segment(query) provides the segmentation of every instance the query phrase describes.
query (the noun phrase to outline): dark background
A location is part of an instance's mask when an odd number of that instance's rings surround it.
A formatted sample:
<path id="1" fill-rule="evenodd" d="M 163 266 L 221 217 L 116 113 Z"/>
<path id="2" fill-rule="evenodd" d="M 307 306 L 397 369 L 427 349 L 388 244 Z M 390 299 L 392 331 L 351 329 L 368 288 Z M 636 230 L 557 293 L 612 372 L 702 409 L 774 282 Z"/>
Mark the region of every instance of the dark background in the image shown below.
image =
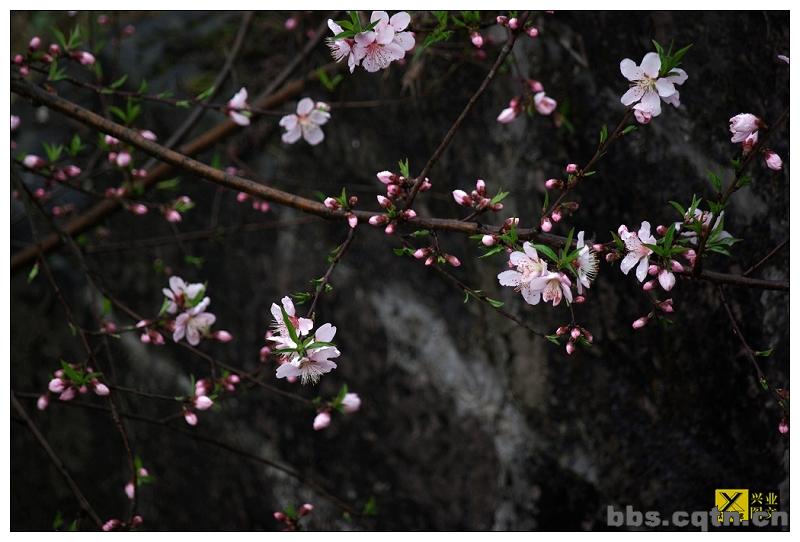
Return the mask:
<path id="1" fill-rule="evenodd" d="M 733 333 L 713 285 L 680 279 L 673 293 L 677 311 L 671 328 L 653 324 L 635 333 L 629 324 L 649 307 L 633 278 L 604 263 L 586 304 L 576 307 L 576 316 L 595 336 L 596 345 L 573 356 L 471 301 L 418 262 L 392 255 L 398 241 L 369 226 L 359 226 L 352 248 L 333 276 L 334 291 L 320 299 L 318 321 L 338 325 L 339 367 L 315 389 L 270 381 L 308 397 L 334 395 L 343 382 L 364 399 L 360 413 L 335 417 L 330 428 L 315 433 L 312 410 L 262 389 L 245 392 L 202 414 L 195 431 L 292 466 L 359 509 L 373 496 L 378 515 L 350 522 L 334 507 L 289 476 L 157 426 L 128 421 L 133 446 L 157 481 L 140 490 L 140 508 L 147 530 L 278 529 L 272 511 L 307 501 L 318 507 L 306 521 L 309 529 L 604 529 L 607 505 L 662 511 L 711 509 L 715 487 L 779 488 L 782 508 L 789 509 L 788 438 L 777 431 L 781 411 L 759 384 Z M 581 212 L 553 229 L 564 235 L 572 225 L 605 242 L 619 224 L 668 223 L 678 218 L 666 201 L 709 195 L 708 169 L 730 180 L 729 160 L 737 154 L 727 129 L 729 116 L 746 111 L 774 121 L 788 104 L 789 67 L 775 58 L 789 49 L 788 12 L 558 12 L 535 15 L 541 38 L 521 38 L 516 49 L 520 65 L 560 103 L 573 131 L 539 115 L 502 126 L 493 120 L 519 87 L 506 68 L 492 84 L 430 176 L 435 189 L 416 200 L 420 216 L 461 217 L 448 192 L 486 178 L 490 190 L 511 190 L 503 216 L 519 216 L 526 227 L 539 215 L 545 179 L 559 174 L 567 162 L 585 163 L 594 151 L 601 124 L 614 125 L 624 111 L 618 99 L 627 87 L 617 65 L 625 56 L 639 62 L 654 40 L 694 45 L 682 65 L 690 77 L 680 89 L 682 103 L 616 144 L 576 195 Z M 478 61 L 464 31 L 406 64 L 372 75 L 359 68 L 332 93 L 312 82 L 301 95 L 330 102 L 404 98 L 375 108 L 334 108 L 322 145 L 282 145 L 276 117 L 266 117 L 214 149 L 225 166 L 236 156 L 271 185 L 307 196 L 336 193 L 345 185 L 371 210 L 380 185 L 373 175 L 408 156 L 413 173 L 419 171 L 492 64 L 500 45 L 487 46 L 488 60 Z M 203 343 L 200 348 L 237 367 L 256 368 L 271 303 L 325 273 L 325 254 L 344 239 L 346 227 L 320 220 L 234 234 L 220 239 L 138 248 L 128 241 L 172 235 L 163 218 L 118 213 L 104 223 L 111 235 L 86 234 L 87 260 L 104 285 L 140 313 L 155 315 L 168 277 L 153 266 L 156 259 L 189 281 L 207 281 L 218 329 L 229 329 L 236 339 L 228 345 Z M 128 72 L 130 90 L 146 77 L 153 93 L 171 89 L 178 96 L 194 96 L 212 81 L 238 29 L 241 13 L 113 13 L 111 27 L 93 27 L 99 40 L 128 23 L 136 24 L 136 34 L 98 55 L 108 82 Z M 24 404 L 103 518 L 124 516 L 128 501 L 122 490 L 128 475 L 120 439 L 107 414 L 54 404 L 43 414 L 26 398 Z M 78 361 L 83 354 L 50 287 L 41 276 L 28 285 L 25 271 L 12 276 L 11 388 L 20 392 L 43 392 L 59 358 Z M 707 268 L 739 274 L 788 236 L 788 128 L 770 141 L 785 161 L 784 172 L 773 172 L 756 163 L 753 185 L 734 195 L 725 228 L 741 240 L 729 260 L 714 255 Z M 48 530 L 58 512 L 69 521 L 79 512 L 71 493 L 23 424 L 11 423 L 11 525 L 14 530 Z M 289 12 L 257 14 L 232 78 L 217 101 L 226 100 L 243 84 L 256 96 L 295 54 L 324 14 L 299 12 L 300 30 L 287 34 L 282 25 Z M 147 347 L 130 334 L 112 343 L 111 371 L 118 384 L 172 396 L 190 393 L 189 375 L 207 376 L 206 363 L 177 346 Z M 788 293 L 732 288 L 725 289 L 748 341 L 755 349 L 775 348 L 773 357 L 758 359 L 773 386 L 788 387 L 789 337 Z M 458 235 L 442 235 L 442 244 L 464 262 L 456 275 L 494 297 L 536 329 L 549 332 L 569 320 L 564 307 L 530 306 L 495 281 L 505 263 L 501 257 L 478 260 L 475 242 Z M 208 228 L 216 200 L 220 226 L 303 219 L 297 211 L 276 207 L 265 216 L 191 175 L 181 175 L 181 189 L 198 203 L 177 228 L 184 233 Z M 44 121 L 29 104 L 12 95 L 12 111 L 24 120 L 15 138 L 21 151 L 41 153 L 39 141 L 66 141 L 77 128 L 55 113 Z M 82 323 L 89 326 L 98 302 L 71 254 L 60 250 L 48 260 Z M 51 24 L 65 30 L 75 22 L 64 13 L 13 13 L 12 51 L 21 51 L 35 32 L 49 42 Z M 149 105 L 136 127 L 153 129 L 164 141 L 188 112 Z M 178 404 L 117 395 L 123 409 L 159 419 L 177 412 Z M 32 239 L 21 202 L 12 200 L 12 251 Z M 757 276 L 788 280 L 788 249 L 782 250 Z M 62 94 L 97 109 L 97 98 L 63 84 Z M 297 73 L 304 73 L 330 60 L 321 45 Z M 431 28 L 432 16 L 414 13 L 412 27 Z M 221 120 L 221 114 L 207 113 L 195 134 Z M 89 200 L 61 190 L 58 199 L 85 205 Z M 205 259 L 201 270 L 184 262 L 186 253 Z M 164 201 L 175 195 L 151 192 L 147 198 Z M 487 33 L 499 43 L 504 34 L 496 26 Z M 113 185 L 115 177 L 103 177 L 97 187 Z M 99 14 L 77 14 L 84 24 Z"/>

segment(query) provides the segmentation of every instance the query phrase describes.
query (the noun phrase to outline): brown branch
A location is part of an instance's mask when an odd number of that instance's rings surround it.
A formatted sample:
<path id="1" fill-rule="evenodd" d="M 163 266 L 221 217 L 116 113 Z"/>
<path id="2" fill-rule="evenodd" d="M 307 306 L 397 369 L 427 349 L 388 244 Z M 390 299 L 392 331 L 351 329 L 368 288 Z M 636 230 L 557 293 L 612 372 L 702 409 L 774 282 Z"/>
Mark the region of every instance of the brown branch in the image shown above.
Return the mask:
<path id="1" fill-rule="evenodd" d="M 528 17 L 528 13 L 524 11 L 519 18 L 519 25 L 517 30 L 510 31 L 507 41 L 492 67 L 453 124 L 418 176 L 406 201 L 406 207 L 410 209 L 421 186 L 433 167 L 441 157 L 449 145 L 465 119 L 494 78 L 497 72 L 511 52 L 518 37 L 523 29 Z"/>
<path id="2" fill-rule="evenodd" d="M 45 451 L 49 458 L 66 482 L 78 502 L 80 507 L 91 519 L 96 525 L 98 529 L 102 529 L 103 522 L 83 494 L 75 481 L 70 474 L 63 462 L 51 447 L 46 439 L 38 429 L 21 404 L 12 390 L 11 395 L 11 402 L 14 409 L 23 420 L 35 438 Z"/>
<path id="3" fill-rule="evenodd" d="M 317 77 L 316 71 L 309 73 L 305 77 L 286 82 L 291 73 L 300 65 L 321 40 L 327 30 L 327 26 L 321 24 L 315 37 L 311 39 L 301 53 L 279 73 L 266 90 L 252 103 L 257 107 L 268 109 L 276 107 L 292 98 L 301 92 L 307 80 Z M 75 236 L 85 231 L 120 208 L 120 202 L 109 199 L 95 205 L 65 225 L 63 229 L 69 236 Z M 180 148 L 180 153 L 189 156 L 196 155 L 210 148 L 219 141 L 237 131 L 241 128 L 230 119 L 222 122 Z M 11 258 L 11 273 L 17 272 L 35 260 L 40 250 L 46 254 L 58 247 L 62 241 L 58 235 L 53 234 L 46 237 L 38 244 L 38 248 L 30 246 L 13 254 Z M 163 163 L 150 170 L 147 176 L 140 180 L 141 185 L 146 188 L 163 179 L 175 171 L 174 165 Z"/>
<path id="4" fill-rule="evenodd" d="M 346 211 L 329 209 L 321 203 L 216 169 L 144 138 L 137 132 L 110 121 L 63 98 L 52 95 L 26 81 L 15 79 L 11 84 L 13 92 L 46 105 L 50 108 L 103 132 L 118 138 L 171 165 L 191 173 L 214 184 L 219 185 L 327 219 L 346 221 Z M 485 226 L 479 223 L 450 219 L 416 217 L 406 222 L 415 227 L 472 234 L 484 233 L 495 234 L 499 232 L 499 227 Z M 768 281 L 721 273 L 704 271 L 698 275 L 693 273 L 692 278 L 755 288 L 789 291 L 789 283 L 785 281 Z M 533 229 L 519 229 L 519 239 L 530 239 L 554 246 L 563 246 L 565 237 L 537 232 Z M 361 222 L 365 222 L 376 213 L 367 211 L 352 211 Z"/>
<path id="5" fill-rule="evenodd" d="M 747 277 L 760 268 L 781 250 L 785 246 L 788 244 L 789 240 L 785 239 L 773 249 L 764 257 L 745 271 L 741 276 Z"/>
<path id="6" fill-rule="evenodd" d="M 355 235 L 355 228 L 349 228 L 347 237 L 343 244 L 337 247 L 335 255 L 331 261 L 327 270 L 320 283 L 316 285 L 315 295 L 308 311 L 307 317 L 313 320 L 314 318 L 314 312 L 319 298 L 328 284 L 333 271 L 348 249 Z"/>

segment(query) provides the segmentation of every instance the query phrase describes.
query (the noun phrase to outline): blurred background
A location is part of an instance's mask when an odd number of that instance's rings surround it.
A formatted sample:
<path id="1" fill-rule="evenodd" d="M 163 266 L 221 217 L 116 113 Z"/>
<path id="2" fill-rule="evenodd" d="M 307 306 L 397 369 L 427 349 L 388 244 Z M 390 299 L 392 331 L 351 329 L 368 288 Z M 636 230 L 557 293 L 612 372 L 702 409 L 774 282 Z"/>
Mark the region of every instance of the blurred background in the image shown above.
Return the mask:
<path id="1" fill-rule="evenodd" d="M 308 529 L 606 530 L 606 506 L 661 511 L 711 509 L 716 487 L 779 489 L 782 509 L 789 510 L 788 435 L 779 434 L 780 409 L 759 384 L 711 284 L 680 279 L 672 293 L 676 308 L 673 326 L 650 325 L 635 333 L 629 324 L 650 308 L 634 278 L 603 262 L 586 303 L 575 307 L 576 318 L 595 335 L 595 345 L 568 357 L 563 350 L 471 300 L 418 261 L 393 255 L 400 241 L 361 224 L 349 251 L 332 276 L 333 291 L 320 298 L 317 321 L 338 325 L 339 367 L 314 388 L 268 378 L 269 383 L 308 398 L 334 396 L 344 383 L 364 401 L 358 414 L 336 417 L 325 431 L 312 431 L 313 409 L 258 387 L 229 396 L 190 429 L 179 416 L 164 426 L 127 420 L 132 446 L 156 481 L 139 489 L 139 509 L 148 530 L 276 530 L 273 511 L 310 501 L 316 510 L 302 522 Z M 789 12 L 562 12 L 533 14 L 540 38 L 521 37 L 515 50 L 520 69 L 559 102 L 558 117 L 524 116 L 505 126 L 494 121 L 520 87 L 506 64 L 431 173 L 433 190 L 419 196 L 415 208 L 420 216 L 462 217 L 449 192 L 485 179 L 491 192 L 509 190 L 502 216 L 518 216 L 526 227 L 538 219 L 546 179 L 559 176 L 567 162 L 585 163 L 594 152 L 601 125 L 615 126 L 624 111 L 618 100 L 627 87 L 618 63 L 653 50 L 652 41 L 693 46 L 682 63 L 690 78 L 680 89 L 682 103 L 615 144 L 576 196 L 581 211 L 553 228 L 564 236 L 571 226 L 604 243 L 620 224 L 666 224 L 679 219 L 667 200 L 689 203 L 693 194 L 710 196 L 709 169 L 729 182 L 738 147 L 730 142 L 728 118 L 749 111 L 771 122 L 789 105 L 789 67 L 775 56 L 789 53 Z M 412 174 L 420 170 L 489 69 L 505 39 L 503 27 L 484 27 L 486 59 L 473 47 L 465 29 L 380 73 L 338 71 L 344 77 L 331 89 L 313 79 L 299 95 L 199 157 L 203 162 L 243 168 L 247 176 L 307 197 L 338 194 L 345 185 L 370 210 L 381 187 L 374 174 L 408 157 Z M 207 284 L 218 329 L 229 329 L 236 339 L 228 344 L 203 342 L 199 349 L 245 371 L 257 368 L 271 304 L 288 293 L 310 290 L 308 281 L 325 274 L 327 253 L 345 239 L 347 227 L 274 205 L 266 215 L 194 176 L 179 173 L 179 191 L 149 191 L 144 199 L 164 202 L 186 193 L 198 204 L 175 229 L 157 214 L 116 213 L 79 238 L 87 263 L 105 287 L 141 315 L 156 315 L 170 274 Z M 52 26 L 66 32 L 77 23 L 88 31 L 106 85 L 127 73 L 123 89 L 136 90 L 145 79 L 151 92 L 191 97 L 207 89 L 224 63 L 244 15 L 238 12 L 13 12 L 12 52 L 24 51 L 33 34 L 52 42 Z M 129 501 L 122 490 L 130 475 L 119 436 L 107 412 L 57 404 L 40 413 L 32 395 L 20 399 L 103 519 L 125 516 Z M 41 275 L 28 284 L 29 267 L 12 275 L 11 389 L 20 393 L 43 393 L 60 359 L 79 362 L 84 354 L 49 284 Z M 788 237 L 788 126 L 769 141 L 785 162 L 781 173 L 754 164 L 752 185 L 733 195 L 724 228 L 740 239 L 729 259 L 715 254 L 706 268 L 740 274 Z M 11 417 L 11 527 L 16 530 L 50 530 L 57 515 L 69 523 L 80 515 L 74 498 L 28 429 Z M 255 96 L 295 57 L 328 14 L 317 12 L 256 12 L 230 77 L 216 101 L 224 102 L 243 85 Z M 191 394 L 191 377 L 208 377 L 208 363 L 170 341 L 163 348 L 142 344 L 135 333 L 96 344 L 116 384 L 169 396 Z M 746 339 L 757 350 L 775 349 L 772 357 L 758 358 L 771 386 L 789 388 L 789 293 L 725 287 Z M 480 258 L 476 240 L 442 233 L 440 243 L 464 263 L 454 273 L 473 288 L 484 290 L 533 328 L 549 333 L 570 320 L 566 308 L 528 304 L 496 281 L 505 257 Z M 43 154 L 40 142 L 66 142 L 77 131 L 93 150 L 97 134 L 12 94 L 11 112 L 23 120 L 14 137 L 18 152 Z M 282 144 L 277 120 L 305 96 L 333 105 L 322 145 Z M 48 258 L 57 281 L 80 322 L 89 327 L 100 302 L 71 253 L 61 248 Z M 206 436 L 290 467 L 365 515 L 349 517 L 317 491 L 275 469 L 189 437 L 171 427 Z M 166 140 L 190 111 L 148 103 L 136 124 Z M 179 403 L 114 392 L 121 410 L 157 420 L 179 413 Z M 33 239 L 23 203 L 12 199 L 12 254 Z M 121 101 L 59 83 L 59 93 L 94 110 Z M 788 281 L 788 247 L 757 272 L 757 277 Z M 322 43 L 294 71 L 295 79 L 331 62 Z M 48 204 L 90 206 L 92 198 L 58 189 Z M 418 45 L 437 20 L 432 14 L 411 12 Z M 191 133 L 196 137 L 225 118 L 211 110 Z M 99 192 L 119 181 L 112 174 L 92 180 Z M 115 308 L 109 318 L 122 326 L 134 323 Z M 175 235 L 228 228 L 195 240 Z M 99 398 L 86 396 L 77 401 L 103 405 Z M 498 13 L 484 12 L 480 20 L 490 23 Z M 42 180 L 23 174 L 32 189 Z"/>

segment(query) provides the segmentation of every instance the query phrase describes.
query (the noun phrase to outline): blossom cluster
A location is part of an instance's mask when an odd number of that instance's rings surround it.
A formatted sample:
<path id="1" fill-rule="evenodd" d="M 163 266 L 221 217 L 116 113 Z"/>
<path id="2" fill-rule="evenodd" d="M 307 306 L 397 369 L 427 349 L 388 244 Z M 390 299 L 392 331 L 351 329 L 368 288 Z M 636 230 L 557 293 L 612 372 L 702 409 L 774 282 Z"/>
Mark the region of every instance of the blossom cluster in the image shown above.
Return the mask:
<path id="1" fill-rule="evenodd" d="M 681 85 L 687 80 L 688 76 L 686 72 L 680 68 L 672 66 L 673 62 L 669 62 L 666 69 L 662 69 L 662 54 L 655 52 L 649 52 L 644 56 L 640 65 L 627 58 L 622 60 L 620 64 L 620 70 L 623 76 L 631 83 L 630 87 L 620 100 L 624 105 L 633 107 L 635 117 L 639 123 L 646 124 L 661 114 L 661 101 L 676 107 L 680 106 L 680 94 L 674 85 Z"/>
<path id="2" fill-rule="evenodd" d="M 478 211 L 491 210 L 496 212 L 503 209 L 503 205 L 501 201 L 509 193 L 500 191 L 498 194 L 491 198 L 487 197 L 486 192 L 486 184 L 484 180 L 478 179 L 474 190 L 469 193 L 459 189 L 453 191 L 452 195 L 455 201 L 460 205 L 466 207 L 470 207 Z"/>
<path id="3" fill-rule="evenodd" d="M 297 316 L 293 301 L 286 295 L 281 301 L 281 305 L 273 303 L 271 307 L 271 313 L 274 320 L 271 330 L 266 333 L 265 340 L 274 343 L 273 352 L 279 355 L 279 366 L 276 372 L 276 378 L 284 378 L 293 382 L 299 377 L 303 385 L 310 383 L 316 384 L 322 375 L 334 370 L 338 365 L 330 359 L 342 355 L 332 342 L 336 332 L 336 327 L 328 323 L 322 325 L 312 334 L 314 323 L 311 319 Z"/>
<path id="4" fill-rule="evenodd" d="M 766 127 L 765 123 L 758 117 L 750 113 L 741 113 L 731 118 L 729 128 L 732 135 L 731 140 L 732 143 L 741 143 L 744 156 L 750 154 L 758 142 L 758 137 L 759 129 Z M 773 170 L 778 171 L 782 169 L 783 165 L 781 157 L 775 152 L 767 147 L 762 150 L 764 160 L 767 167 Z"/>
<path id="5" fill-rule="evenodd" d="M 385 233 L 390 234 L 395 233 L 397 222 L 416 218 L 416 212 L 412 209 L 405 209 L 401 210 L 395 205 L 395 201 L 401 201 L 408 197 L 414 185 L 414 180 L 405 175 L 400 175 L 387 171 L 381 171 L 375 175 L 386 188 L 386 196 L 377 195 L 378 204 L 385 210 L 384 214 L 370 216 L 369 223 L 374 226 L 385 226 Z M 420 185 L 419 191 L 424 192 L 433 188 L 430 180 L 426 177 Z"/>
<path id="6" fill-rule="evenodd" d="M 48 391 L 52 394 L 58 395 L 58 399 L 62 401 L 70 401 L 80 394 L 87 394 L 90 390 L 99 396 L 107 396 L 110 392 L 108 386 L 101 381 L 102 374 L 95 372 L 90 366 L 82 367 L 76 364 L 72 364 L 62 361 L 60 369 L 56 370 L 48 384 Z M 37 409 L 44 410 L 48 407 L 50 399 L 49 394 L 45 393 L 37 399 Z"/>
<path id="7" fill-rule="evenodd" d="M 335 36 L 328 39 L 328 45 L 336 63 L 346 58 L 351 74 L 359 64 L 368 72 L 375 72 L 388 67 L 392 62 L 403 59 L 406 53 L 415 47 L 414 33 L 405 30 L 411 21 L 407 12 L 398 12 L 390 17 L 386 11 L 373 11 L 370 18 L 371 29 L 361 31 L 361 23 L 356 19 L 349 21 L 328 21 L 328 26 Z"/>

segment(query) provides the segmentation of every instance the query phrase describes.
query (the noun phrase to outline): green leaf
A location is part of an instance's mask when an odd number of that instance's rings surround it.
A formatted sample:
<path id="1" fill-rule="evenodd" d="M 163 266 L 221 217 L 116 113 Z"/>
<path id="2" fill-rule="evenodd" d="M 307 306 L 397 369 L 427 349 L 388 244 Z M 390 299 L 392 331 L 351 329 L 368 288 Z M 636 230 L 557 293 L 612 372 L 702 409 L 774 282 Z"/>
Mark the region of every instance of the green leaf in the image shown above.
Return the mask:
<path id="1" fill-rule="evenodd" d="M 608 136 L 608 128 L 606 124 L 602 124 L 604 125 L 601 127 L 599 139 L 601 146 L 607 140 Z"/>
<path id="2" fill-rule="evenodd" d="M 215 87 L 213 85 L 208 88 L 197 95 L 195 99 L 198 101 L 203 101 L 210 97 L 214 92 L 215 91 Z"/>
<path id="3" fill-rule="evenodd" d="M 365 504 L 362 512 L 364 516 L 373 517 L 377 515 L 377 504 L 374 496 L 371 496 Z"/>
<path id="4" fill-rule="evenodd" d="M 721 180 L 718 175 L 711 171 L 708 171 L 709 180 L 715 192 L 720 193 L 721 191 Z"/>
<path id="5" fill-rule="evenodd" d="M 35 279 L 38 274 L 39 270 L 39 266 L 38 261 L 31 269 L 31 270 L 28 275 L 27 280 L 28 284 L 29 284 Z"/>
<path id="6" fill-rule="evenodd" d="M 295 344 L 299 344 L 298 337 L 294 326 L 289 318 L 288 314 L 282 304 L 280 306 L 283 321 L 292 340 Z"/>
<path id="7" fill-rule="evenodd" d="M 410 174 L 410 169 L 408 157 L 403 160 L 400 160 L 398 163 L 400 174 L 408 179 L 411 175 Z"/>
<path id="8" fill-rule="evenodd" d="M 638 129 L 636 125 L 629 125 L 623 129 L 621 133 L 622 135 L 626 135 Z"/>
<path id="9" fill-rule="evenodd" d="M 499 308 L 503 306 L 504 302 L 490 298 L 486 297 L 486 301 L 493 307 L 495 308 Z"/>
<path id="10" fill-rule="evenodd" d="M 505 191 L 505 192 L 500 189 L 496 195 L 491 199 L 490 204 L 494 205 L 500 202 L 506 198 L 510 193 L 510 192 Z"/>
<path id="11" fill-rule="evenodd" d="M 129 75 L 125 74 L 112 83 L 109 87 L 110 89 L 114 89 L 115 90 L 121 87 L 126 81 Z"/>
<path id="12" fill-rule="evenodd" d="M 558 263 L 559 259 L 555 252 L 549 247 L 545 245 L 541 244 L 533 244 L 534 248 L 539 252 L 543 254 L 554 263 Z"/>
<path id="13" fill-rule="evenodd" d="M 767 350 L 759 351 L 755 351 L 752 353 L 756 356 L 763 357 L 767 357 L 771 356 L 774 350 L 774 348 L 770 348 Z"/>
<path id="14" fill-rule="evenodd" d="M 180 179 L 176 177 L 176 178 L 169 179 L 161 181 L 156 184 L 156 189 L 161 190 L 175 190 L 179 187 Z"/>

